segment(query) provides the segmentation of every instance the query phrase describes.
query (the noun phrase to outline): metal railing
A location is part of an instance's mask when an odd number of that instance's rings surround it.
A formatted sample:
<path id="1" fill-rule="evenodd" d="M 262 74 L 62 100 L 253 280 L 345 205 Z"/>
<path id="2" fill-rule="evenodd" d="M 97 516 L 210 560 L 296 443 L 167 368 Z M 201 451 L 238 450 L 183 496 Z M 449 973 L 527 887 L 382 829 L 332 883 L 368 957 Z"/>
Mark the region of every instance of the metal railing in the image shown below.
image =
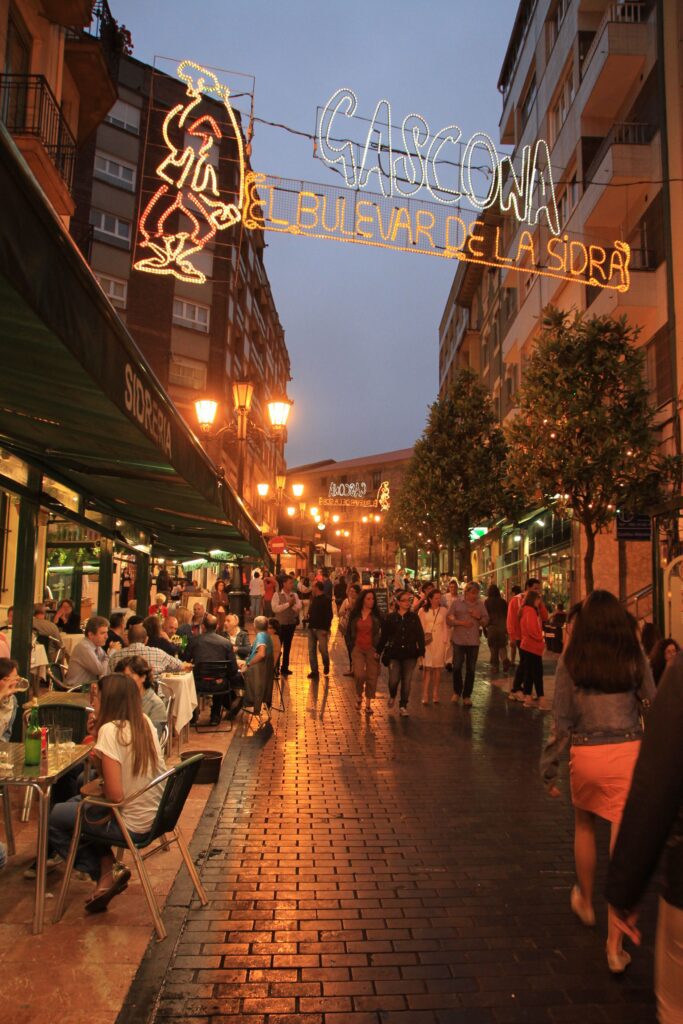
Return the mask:
<path id="1" fill-rule="evenodd" d="M 597 150 L 584 174 L 585 185 L 590 184 L 603 159 L 610 148 L 615 145 L 644 146 L 649 144 L 657 131 L 656 126 L 647 123 L 635 122 L 616 122 Z"/>
<path id="2" fill-rule="evenodd" d="M 122 54 L 132 52 L 132 43 L 129 34 L 124 25 L 120 27 L 110 10 L 107 0 L 97 0 L 93 3 L 90 23 L 85 29 L 68 29 L 66 35 L 68 40 L 73 43 L 87 43 L 95 39 L 99 40 L 102 46 L 102 51 L 111 75 L 116 78 L 119 58 Z"/>
<path id="3" fill-rule="evenodd" d="M 44 76 L 39 75 L 0 74 L 0 119 L 12 135 L 19 137 L 34 137 L 39 139 L 70 191 L 72 187 L 76 155 L 76 141 L 67 124 L 61 109 Z"/>
<path id="4" fill-rule="evenodd" d="M 651 6 L 650 0 L 628 0 L 628 2 L 618 3 L 610 3 L 607 8 L 590 46 L 586 52 L 581 65 L 581 77 L 583 78 L 592 59 L 596 52 L 606 26 L 611 23 L 630 24 L 643 24 L 647 19 Z"/>

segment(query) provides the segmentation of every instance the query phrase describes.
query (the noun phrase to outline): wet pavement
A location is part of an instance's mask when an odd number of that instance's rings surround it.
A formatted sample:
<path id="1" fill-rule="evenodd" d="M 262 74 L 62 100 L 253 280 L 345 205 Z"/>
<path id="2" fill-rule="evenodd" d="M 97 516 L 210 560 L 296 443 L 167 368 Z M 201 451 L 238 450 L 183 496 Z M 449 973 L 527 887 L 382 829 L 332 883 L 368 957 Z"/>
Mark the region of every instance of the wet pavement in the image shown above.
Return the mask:
<path id="1" fill-rule="evenodd" d="M 206 910 L 193 903 L 188 912 L 186 882 L 169 899 L 170 936 L 166 943 L 151 945 L 119 1018 L 119 1024 L 147 1020 L 199 1024 L 547 1024 L 654 1023 L 652 991 L 653 899 L 649 900 L 643 923 L 646 940 L 623 979 L 609 976 L 604 953 L 606 907 L 600 895 L 597 901 L 598 928 L 586 930 L 569 911 L 569 891 L 573 882 L 572 819 L 564 771 L 562 800 L 548 799 L 538 779 L 538 759 L 550 715 L 507 701 L 503 685 L 491 685 L 485 664 L 479 668 L 472 710 L 451 704 L 449 680 L 444 672 L 440 705 L 420 706 L 420 672 L 416 673 L 408 719 L 387 708 L 385 680 L 381 682 L 372 718 L 357 710 L 341 639 L 334 644 L 332 676 L 316 684 L 306 679 L 305 639 L 296 637 L 293 675 L 285 688 L 286 713 L 273 715 L 273 727 L 235 740 L 195 844 L 210 902 Z M 601 830 L 600 893 L 607 845 L 607 828 Z"/>

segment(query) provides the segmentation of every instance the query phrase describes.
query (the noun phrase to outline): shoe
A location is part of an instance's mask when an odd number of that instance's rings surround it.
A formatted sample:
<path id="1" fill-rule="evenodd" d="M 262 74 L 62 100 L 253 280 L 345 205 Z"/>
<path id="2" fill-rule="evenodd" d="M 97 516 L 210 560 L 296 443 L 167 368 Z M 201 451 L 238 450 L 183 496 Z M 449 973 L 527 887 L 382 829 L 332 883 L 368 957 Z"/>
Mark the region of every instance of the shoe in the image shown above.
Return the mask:
<path id="1" fill-rule="evenodd" d="M 464 698 L 463 701 L 463 706 L 467 707 L 471 707 L 472 705 L 472 699 L 470 698 Z"/>
<path id="2" fill-rule="evenodd" d="M 289 669 L 281 669 L 280 672 L 281 675 L 287 677 L 293 674 Z"/>
<path id="3" fill-rule="evenodd" d="M 524 702 L 525 698 L 525 696 L 522 690 L 517 690 L 519 691 L 514 691 L 514 699 L 520 702 Z"/>
<path id="4" fill-rule="evenodd" d="M 428 701 L 430 700 L 424 700 L 423 698 L 422 703 L 423 706 L 428 706 L 430 702 Z"/>
<path id="5" fill-rule="evenodd" d="M 365 712 L 366 716 L 370 716 L 374 714 L 374 711 L 370 703 L 367 703 L 365 708 Z"/>
<path id="6" fill-rule="evenodd" d="M 216 716 L 211 714 L 209 722 L 210 726 L 216 726 L 220 725 L 221 719 L 220 715 Z"/>
<path id="7" fill-rule="evenodd" d="M 438 695 L 437 697 L 434 697 L 433 702 L 435 704 L 439 704 L 440 702 Z"/>
<path id="8" fill-rule="evenodd" d="M 99 913 L 105 911 L 112 898 L 121 893 L 125 890 L 131 877 L 130 869 L 124 868 L 117 875 L 113 883 L 109 888 L 87 900 L 85 904 L 85 909 L 87 913 Z"/>
<path id="9" fill-rule="evenodd" d="M 609 971 L 613 974 L 622 974 L 631 962 L 631 955 L 622 949 L 616 954 L 612 954 L 607 950 L 606 952 Z"/>
<path id="10" fill-rule="evenodd" d="M 404 717 L 408 717 L 409 715 L 408 709 L 405 707 L 401 706 L 400 709 L 400 715 Z"/>
<path id="11" fill-rule="evenodd" d="M 309 672 L 307 676 L 308 679 L 318 679 L 319 677 L 319 673 L 315 672 Z"/>
<path id="12" fill-rule="evenodd" d="M 46 858 L 46 871 L 50 871 L 54 869 L 64 862 L 62 857 L 58 854 L 55 854 Z M 26 879 L 35 879 L 37 872 L 37 861 L 34 860 L 23 872 L 23 877 Z"/>
<path id="13" fill-rule="evenodd" d="M 452 663 L 450 662 L 446 662 L 444 668 L 449 672 L 453 671 L 452 670 Z"/>
<path id="14" fill-rule="evenodd" d="M 572 910 L 580 920 L 586 927 L 594 927 L 596 922 L 594 911 L 592 907 L 586 907 L 578 885 L 573 885 L 570 895 L 570 906 Z"/>
<path id="15" fill-rule="evenodd" d="M 451 698 L 451 702 L 456 704 L 458 703 L 460 699 L 460 695 L 455 693 L 454 693 Z"/>
<path id="16" fill-rule="evenodd" d="M 546 711 L 550 710 L 550 708 L 547 699 L 544 697 L 539 699 L 538 706 L 539 710 Z"/>
<path id="17" fill-rule="evenodd" d="M 388 707 L 391 708 L 394 706 L 395 702 L 395 698 L 393 697 L 389 697 L 388 702 Z"/>
<path id="18" fill-rule="evenodd" d="M 329 666 L 328 668 L 324 670 L 323 674 L 325 677 L 329 677 L 330 673 L 330 671 Z"/>
<path id="19" fill-rule="evenodd" d="M 360 698 L 356 700 L 356 709 L 360 710 L 362 706 L 362 698 L 361 700 Z"/>
<path id="20" fill-rule="evenodd" d="M 523 699 L 523 707 L 528 709 L 533 707 L 534 709 L 535 705 L 532 697 L 528 696 Z"/>

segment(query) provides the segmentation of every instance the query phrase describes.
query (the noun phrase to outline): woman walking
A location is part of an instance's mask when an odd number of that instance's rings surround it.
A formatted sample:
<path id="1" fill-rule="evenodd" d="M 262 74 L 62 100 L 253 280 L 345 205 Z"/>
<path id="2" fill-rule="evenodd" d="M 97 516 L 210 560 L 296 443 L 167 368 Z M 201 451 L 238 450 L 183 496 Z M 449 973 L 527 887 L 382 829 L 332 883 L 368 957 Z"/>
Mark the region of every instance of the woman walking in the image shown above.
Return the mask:
<path id="1" fill-rule="evenodd" d="M 425 641 L 424 632 L 418 615 L 410 610 L 414 598 L 410 591 L 403 591 L 397 595 L 397 610 L 388 615 L 383 624 L 378 647 L 389 669 L 389 708 L 394 706 L 400 683 L 399 711 L 401 716 L 407 717 L 412 677 L 419 657 L 423 657 L 425 653 Z"/>
<path id="2" fill-rule="evenodd" d="M 524 659 L 525 672 L 524 683 L 524 706 L 529 708 L 534 706 L 534 702 L 538 700 L 538 706 L 544 708 L 543 664 L 542 655 L 545 648 L 545 643 L 539 609 L 541 601 L 541 596 L 537 591 L 529 590 L 526 595 L 519 614 L 520 634 L 520 654 Z M 532 696 L 532 689 L 536 689 L 535 696 Z"/>
<path id="3" fill-rule="evenodd" d="M 420 610 L 418 614 L 423 629 L 425 642 L 425 653 L 423 661 L 422 705 L 430 704 L 430 693 L 435 704 L 439 702 L 439 687 L 442 671 L 445 665 L 449 651 L 449 635 L 450 629 L 447 622 L 447 609 L 443 607 L 441 590 L 433 589 L 429 595 L 428 606 Z"/>
<path id="4" fill-rule="evenodd" d="M 570 906 L 584 925 L 594 926 L 593 893 L 596 865 L 595 817 L 606 819 L 611 825 L 611 849 L 615 844 L 641 741 L 640 701 L 654 699 L 655 689 L 649 665 L 639 644 L 633 622 L 616 597 L 607 591 L 597 590 L 588 596 L 572 620 L 572 629 L 566 650 L 558 661 L 553 706 L 554 726 L 542 758 L 542 776 L 551 797 L 560 795 L 555 785 L 560 752 L 570 744 L 570 787 L 575 816 L 574 851 L 577 881 L 571 892 Z M 631 959 L 622 947 L 622 933 L 610 908 L 606 949 L 609 971 L 622 974 Z"/>
<path id="5" fill-rule="evenodd" d="M 346 646 L 349 659 L 349 671 L 343 675 L 349 677 L 354 676 L 352 664 L 352 650 L 348 628 L 350 616 L 360 593 L 361 589 L 359 585 L 354 583 L 347 588 L 347 595 L 341 606 L 339 613 L 339 630 L 345 641 Z"/>
<path id="6" fill-rule="evenodd" d="M 360 710 L 365 692 L 365 715 L 373 715 L 372 703 L 374 699 L 379 671 L 379 657 L 377 650 L 381 633 L 382 622 L 376 602 L 374 590 L 367 590 L 362 592 L 349 615 L 347 630 L 351 652 L 351 661 L 356 687 L 357 698 L 356 707 Z"/>

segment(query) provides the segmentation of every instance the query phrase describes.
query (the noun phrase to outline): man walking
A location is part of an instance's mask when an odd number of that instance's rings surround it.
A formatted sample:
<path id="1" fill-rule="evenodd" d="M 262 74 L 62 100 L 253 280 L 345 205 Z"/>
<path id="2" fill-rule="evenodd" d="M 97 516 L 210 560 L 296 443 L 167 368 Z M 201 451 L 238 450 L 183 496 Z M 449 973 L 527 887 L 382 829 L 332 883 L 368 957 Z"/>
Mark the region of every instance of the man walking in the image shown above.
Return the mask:
<path id="1" fill-rule="evenodd" d="M 319 646 L 322 659 L 324 676 L 328 676 L 330 671 L 330 663 L 328 649 L 329 636 L 333 614 L 331 601 L 324 591 L 324 585 L 319 582 L 314 582 L 312 590 L 312 597 L 309 608 L 308 623 L 309 621 L 308 648 L 310 671 L 308 678 L 319 679 L 318 659 L 317 652 Z"/>
<path id="2" fill-rule="evenodd" d="M 294 591 L 294 581 L 290 576 L 285 576 L 282 581 L 281 589 L 273 594 L 271 601 L 272 611 L 280 626 L 280 637 L 282 649 L 281 675 L 286 677 L 292 674 L 289 669 L 289 663 L 292 641 L 302 606 L 302 602 Z"/>
<path id="3" fill-rule="evenodd" d="M 480 641 L 480 630 L 488 624 L 488 614 L 484 605 L 480 598 L 480 588 L 478 583 L 472 581 L 466 585 L 463 597 L 455 599 L 451 604 L 447 618 L 447 624 L 453 627 L 453 674 L 454 690 L 452 701 L 456 703 L 463 697 L 463 705 L 469 708 L 472 704 L 472 694 Z M 465 675 L 463 684 L 463 665 L 465 665 Z"/>

